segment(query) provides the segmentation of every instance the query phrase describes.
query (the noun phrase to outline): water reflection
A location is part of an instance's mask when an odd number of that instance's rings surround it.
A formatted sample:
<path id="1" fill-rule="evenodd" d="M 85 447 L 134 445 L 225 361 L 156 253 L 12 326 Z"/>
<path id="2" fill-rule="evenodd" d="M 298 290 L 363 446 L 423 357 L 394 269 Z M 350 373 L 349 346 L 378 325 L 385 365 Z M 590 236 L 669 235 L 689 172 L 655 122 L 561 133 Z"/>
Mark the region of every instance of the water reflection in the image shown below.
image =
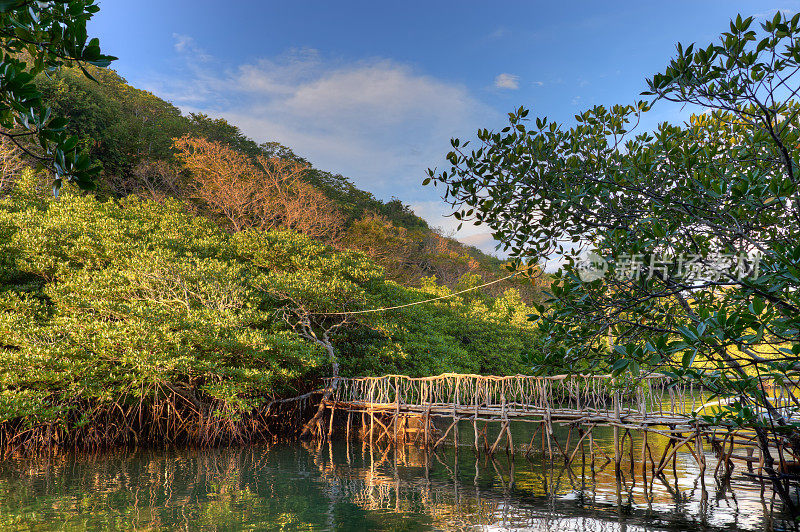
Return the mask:
<path id="1" fill-rule="evenodd" d="M 538 452 L 512 459 L 502 454 L 495 460 L 476 459 L 468 448 L 427 453 L 413 447 L 377 448 L 354 442 L 335 442 L 331 444 L 296 444 L 205 450 L 129 450 L 103 454 L 0 461 L 0 530 L 176 529 L 250 530 L 421 530 L 428 529 L 451 530 L 773 530 L 789 528 L 781 518 L 770 491 L 736 473 L 729 484 L 721 486 L 709 479 L 704 496 L 694 460 L 679 453 L 676 468 L 654 482 L 643 482 L 637 460 L 623 464 L 623 476 L 617 480 L 613 467 L 578 459 L 568 468 Z M 716 463 L 708 451 L 709 466 Z"/>

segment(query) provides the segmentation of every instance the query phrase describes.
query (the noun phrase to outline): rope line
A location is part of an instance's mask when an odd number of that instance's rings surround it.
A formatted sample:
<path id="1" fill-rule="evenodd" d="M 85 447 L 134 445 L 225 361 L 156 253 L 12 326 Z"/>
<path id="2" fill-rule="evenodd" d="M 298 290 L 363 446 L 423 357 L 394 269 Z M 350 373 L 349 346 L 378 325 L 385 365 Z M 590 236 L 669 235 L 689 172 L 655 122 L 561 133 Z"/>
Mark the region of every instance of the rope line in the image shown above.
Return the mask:
<path id="1" fill-rule="evenodd" d="M 442 296 L 420 301 L 418 301 L 396 306 L 373 309 L 327 313 L 321 313 L 319 314 L 330 316 L 336 316 L 353 315 L 380 312 L 399 309 L 427 303 L 447 299 L 465 293 L 483 288 L 512 278 L 533 268 L 534 266 L 529 267 L 511 274 L 505 277 L 498 279 L 473 287 Z"/>

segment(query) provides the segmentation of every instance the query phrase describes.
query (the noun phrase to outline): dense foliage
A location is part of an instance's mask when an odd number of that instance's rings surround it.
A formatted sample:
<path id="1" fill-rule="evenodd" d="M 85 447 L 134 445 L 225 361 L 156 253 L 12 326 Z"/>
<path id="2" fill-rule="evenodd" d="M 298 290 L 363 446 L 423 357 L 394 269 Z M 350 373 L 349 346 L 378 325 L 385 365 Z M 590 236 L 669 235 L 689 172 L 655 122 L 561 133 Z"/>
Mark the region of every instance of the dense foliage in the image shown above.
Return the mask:
<path id="1" fill-rule="evenodd" d="M 779 13 L 756 29 L 753 19 L 737 17 L 717 43 L 705 47 L 681 46 L 665 72 L 647 81 L 652 101 L 610 108 L 596 107 L 575 117 L 578 124 L 571 128 L 539 118 L 528 122 L 526 109 L 510 114 L 510 126 L 499 132 L 480 131 L 481 147 L 469 153 L 454 140 L 450 171 L 433 177 L 445 185 L 458 217 L 486 222 L 516 255 L 558 253 L 574 260 L 584 249 L 593 251 L 595 264 L 604 276 L 585 278 L 577 260 L 569 261 L 552 288 L 552 306 L 542 325 L 550 344 L 539 361 L 544 371 L 613 367 L 615 374 L 630 370 L 636 376 L 643 369 L 662 371 L 699 384 L 730 403 L 708 420 L 757 430 L 768 471 L 779 486 L 767 443 L 769 437 L 785 437 L 784 445 L 800 449 L 800 400 L 795 393 L 778 400 L 771 391 L 771 384 L 792 386 L 800 376 L 800 194 L 800 129 L 796 74 L 800 68 L 800 14 L 789 17 Z M 654 132 L 635 133 L 640 116 L 661 99 L 692 105 L 702 112 L 680 125 L 661 124 Z M 564 249 L 564 241 L 577 243 L 576 249 Z"/>
<path id="2" fill-rule="evenodd" d="M 100 168 L 91 164 L 87 153 L 76 149 L 78 138 L 65 131 L 67 122 L 63 116 L 53 114 L 36 85 L 35 78 L 38 74 L 54 72 L 65 65 L 78 67 L 88 76 L 87 66 L 107 67 L 115 58 L 101 53 L 99 39 L 88 39 L 86 24 L 99 9 L 94 0 L 53 0 L 49 1 L 7 0 L 0 3 L 0 46 L 2 53 L 0 60 L 0 135 L 24 149 L 27 155 L 55 173 L 54 184 L 56 191 L 64 178 L 86 189 L 93 185 L 93 177 Z"/>
<path id="3" fill-rule="evenodd" d="M 132 196 L 110 202 L 66 191 L 59 200 L 36 188 L 37 177 L 27 171 L 9 195 L 0 201 L 0 422 L 9 438 L 21 428 L 54 427 L 63 438 L 73 430 L 107 430 L 86 438 L 97 444 L 153 438 L 181 438 L 192 441 L 236 436 L 244 427 L 207 429 L 212 420 L 245 423 L 274 396 L 288 396 L 320 386 L 320 378 L 329 375 L 331 361 L 319 345 L 296 332 L 292 319 L 299 311 L 314 317 L 312 327 L 324 331 L 328 313 L 400 304 L 429 298 L 449 291 L 429 281 L 420 289 L 408 289 L 386 279 L 382 268 L 360 252 L 339 251 L 296 232 L 245 230 L 231 234 L 205 217 L 191 214 L 176 200 L 157 202 Z M 517 371 L 536 340 L 525 320 L 529 310 L 513 290 L 500 297 L 474 295 L 348 320 L 330 337 L 343 375 L 396 371 L 419 376 L 448 371 L 505 373 Z M 158 424 L 157 432 L 143 426 L 147 423 Z M 117 410 L 121 419 L 109 420 Z"/>
<path id="4" fill-rule="evenodd" d="M 251 161 L 257 166 L 257 159 L 280 159 L 303 167 L 302 180 L 312 195 L 318 190 L 335 208 L 327 210 L 341 220 L 344 231 L 338 232 L 336 244 L 343 248 L 355 248 L 367 253 L 385 267 L 390 278 L 405 284 L 418 284 L 423 277 L 436 276 L 438 283 L 453 287 L 465 273 L 478 273 L 487 280 L 506 275 L 503 261 L 462 244 L 430 227 L 399 200 L 381 201 L 368 192 L 359 189 L 346 177 L 315 168 L 287 147 L 275 142 L 259 144 L 248 138 L 235 126 L 222 119 L 214 119 L 202 114 L 182 115 L 179 109 L 148 92 L 132 87 L 112 70 L 88 68 L 99 83 L 93 82 L 75 70 L 64 69 L 48 77 L 38 76 L 36 83 L 55 114 L 69 118 L 68 132 L 76 136 L 102 170 L 96 180 L 99 197 L 123 197 L 131 194 L 161 200 L 168 197 L 179 199 L 201 213 L 217 216 L 220 208 L 197 196 L 198 173 L 187 172 L 176 156 L 180 151 L 174 144 L 175 139 L 203 139 L 222 149 L 232 150 L 234 159 Z M 541 291 L 537 283 L 517 281 L 513 283 L 528 301 L 539 299 Z M 215 219 L 222 224 L 226 223 L 224 215 Z"/>
<path id="5" fill-rule="evenodd" d="M 348 315 L 340 312 L 400 305 L 473 287 L 508 274 L 503 261 L 463 245 L 431 228 L 398 199 L 383 202 L 342 176 L 319 170 L 278 142 L 255 143 L 230 123 L 201 114 L 183 115 L 173 104 L 129 85 L 106 65 L 114 58 L 101 54 L 96 39 L 88 40 L 85 24 L 98 9 L 93 0 L 57 0 L 50 2 L 0 1 L 0 40 L 5 51 L 0 91 L 0 394 L 0 447 L 65 443 L 88 446 L 147 441 L 213 442 L 249 438 L 269 431 L 272 400 L 316 389 L 326 375 L 397 372 L 422 376 L 445 371 L 512 373 L 522 369 L 537 340 L 526 320 L 526 301 L 541 299 L 537 284 L 517 279 L 435 303 L 379 313 Z M 64 176 L 83 189 L 96 188 L 91 196 L 69 184 L 60 200 L 51 194 L 53 179 L 31 169 L 44 161 L 56 170 L 56 193 Z"/>

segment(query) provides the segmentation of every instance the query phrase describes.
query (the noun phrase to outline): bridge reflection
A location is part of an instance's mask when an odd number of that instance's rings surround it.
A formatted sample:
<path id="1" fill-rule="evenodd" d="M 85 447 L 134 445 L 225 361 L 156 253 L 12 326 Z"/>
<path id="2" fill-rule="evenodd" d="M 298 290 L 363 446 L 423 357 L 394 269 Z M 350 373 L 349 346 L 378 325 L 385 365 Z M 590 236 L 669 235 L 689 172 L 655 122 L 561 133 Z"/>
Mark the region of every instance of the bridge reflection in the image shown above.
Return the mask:
<path id="1" fill-rule="evenodd" d="M 684 530 L 695 529 L 718 530 L 769 530 L 782 528 L 782 523 L 776 527 L 772 516 L 778 514 L 770 489 L 743 477 L 733 477 L 729 482 L 706 486 L 700 480 L 700 472 L 690 453 L 680 454 L 675 469 L 652 480 L 644 480 L 640 472 L 623 463 L 622 475 L 617 475 L 613 466 L 576 461 L 568 465 L 539 456 L 528 459 L 506 455 L 477 457 L 468 449 L 427 450 L 416 446 L 381 446 L 342 442 L 305 444 L 332 498 L 348 500 L 370 512 L 390 512 L 400 515 L 428 514 L 434 528 L 445 530 L 479 529 L 486 530 Z M 707 459 L 713 460 L 713 454 L 708 452 Z"/>
<path id="2" fill-rule="evenodd" d="M 676 467 L 644 483 L 636 462 L 623 461 L 619 478 L 612 464 L 593 464 L 580 457 L 567 466 L 563 459 L 551 461 L 543 451 L 514 457 L 498 452 L 493 459 L 482 453 L 477 459 L 471 448 L 428 450 L 415 446 L 367 445 L 359 442 L 331 441 L 210 449 L 121 449 L 110 453 L 56 455 L 0 461 L 0 530 L 51 530 L 56 522 L 64 530 L 108 529 L 183 530 L 565 530 L 775 530 L 792 528 L 790 523 L 780 520 L 780 507 L 773 507 L 772 490 L 741 475 L 734 475 L 727 484 L 708 483 L 704 492 L 696 462 L 687 450 L 677 454 Z M 601 445 L 608 445 L 608 433 L 597 432 Z M 712 451 L 706 450 L 708 460 L 714 460 Z M 650 440 L 657 449 L 664 443 Z"/>

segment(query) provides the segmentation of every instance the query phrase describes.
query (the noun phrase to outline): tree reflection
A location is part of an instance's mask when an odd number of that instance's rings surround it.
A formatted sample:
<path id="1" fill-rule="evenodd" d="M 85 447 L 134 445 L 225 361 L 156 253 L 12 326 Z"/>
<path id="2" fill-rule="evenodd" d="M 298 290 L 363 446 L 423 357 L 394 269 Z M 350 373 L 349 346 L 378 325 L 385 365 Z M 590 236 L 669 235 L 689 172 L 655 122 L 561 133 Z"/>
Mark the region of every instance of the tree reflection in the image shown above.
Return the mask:
<path id="1" fill-rule="evenodd" d="M 568 467 L 537 455 L 475 460 L 471 451 L 463 449 L 426 453 L 415 447 L 376 447 L 346 441 L 322 444 L 296 444 L 241 448 L 190 450 L 125 450 L 93 455 L 62 455 L 0 462 L 0 530 L 23 530 L 57 527 L 67 529 L 266 529 L 293 530 L 430 529 L 453 530 L 471 529 L 596 530 L 778 529 L 785 525 L 769 497 L 772 492 L 737 476 L 703 490 L 692 460 L 679 459 L 675 470 L 645 482 L 638 471 L 631 477 L 629 466 L 618 479 L 612 468 L 577 459 Z"/>

